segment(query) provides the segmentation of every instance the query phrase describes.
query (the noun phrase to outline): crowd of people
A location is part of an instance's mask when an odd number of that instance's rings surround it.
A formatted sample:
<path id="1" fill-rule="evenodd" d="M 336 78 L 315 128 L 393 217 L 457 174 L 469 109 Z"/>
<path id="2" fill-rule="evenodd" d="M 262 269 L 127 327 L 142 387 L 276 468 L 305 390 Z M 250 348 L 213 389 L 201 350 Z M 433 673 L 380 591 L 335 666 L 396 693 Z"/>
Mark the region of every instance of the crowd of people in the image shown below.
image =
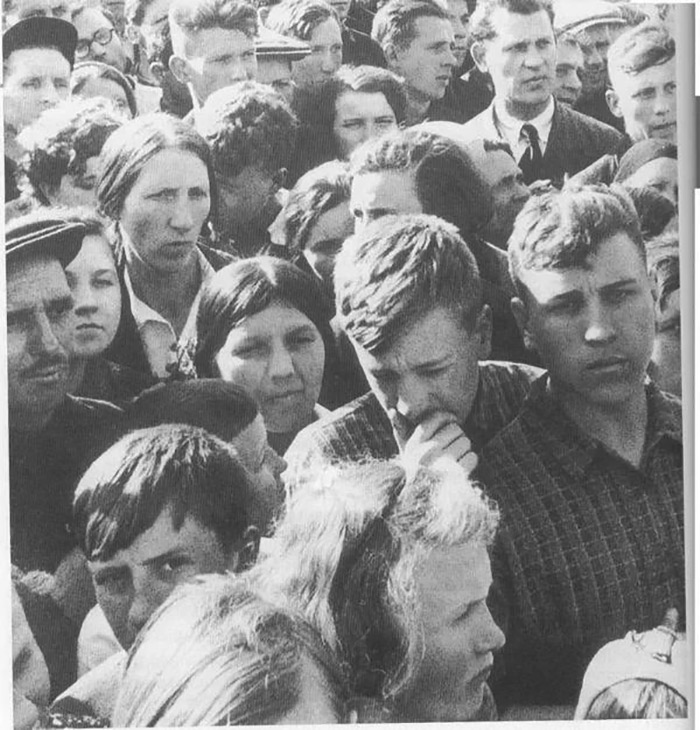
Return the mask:
<path id="1" fill-rule="evenodd" d="M 686 628 L 675 15 L 674 5 L 566 0 L 5 0 L 3 7 L 7 347 L 14 728 L 29 728 L 687 717 L 691 670 Z"/>

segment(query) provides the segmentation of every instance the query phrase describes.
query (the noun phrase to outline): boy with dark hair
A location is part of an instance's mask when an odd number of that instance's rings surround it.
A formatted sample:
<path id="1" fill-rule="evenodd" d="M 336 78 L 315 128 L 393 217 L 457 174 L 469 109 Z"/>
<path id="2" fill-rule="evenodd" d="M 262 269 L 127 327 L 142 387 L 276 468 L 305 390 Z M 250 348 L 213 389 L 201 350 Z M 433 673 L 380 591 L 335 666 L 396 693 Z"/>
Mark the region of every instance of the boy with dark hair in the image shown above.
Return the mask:
<path id="1" fill-rule="evenodd" d="M 346 241 L 335 268 L 337 320 L 353 346 L 372 391 L 301 432 L 286 454 L 292 478 L 309 467 L 333 461 L 356 461 L 369 457 L 388 458 L 401 453 L 426 456 L 429 462 L 445 449 L 468 470 L 474 466 L 474 454 L 516 414 L 539 370 L 514 363 L 478 362 L 490 354 L 491 311 L 482 301 L 481 284 L 475 259 L 455 227 L 431 215 L 389 216 L 365 228 Z"/>
<path id="2" fill-rule="evenodd" d="M 294 148 L 297 131 L 297 120 L 286 101 L 266 85 L 247 82 L 217 92 L 209 98 L 196 117 L 196 130 L 206 139 L 211 149 L 218 186 L 217 217 L 215 223 L 215 234 L 218 248 L 231 249 L 241 256 L 248 257 L 261 253 L 270 242 L 269 229 L 282 209 L 280 195 Z"/>
<path id="3" fill-rule="evenodd" d="M 612 113 L 617 117 L 623 119 L 627 135 L 635 142 L 651 137 L 675 143 L 677 139 L 676 116 L 676 84 L 675 41 L 664 26 L 646 22 L 629 30 L 619 37 L 610 49 L 608 56 L 608 67 L 612 89 L 607 90 L 606 99 Z"/>
<path id="4" fill-rule="evenodd" d="M 250 491 L 249 476 L 232 447 L 201 429 L 184 425 L 169 424 L 130 432 L 96 459 L 80 480 L 74 498 L 74 525 L 88 561 L 98 602 L 122 648 L 128 649 L 150 616 L 177 586 L 200 573 L 238 571 L 248 568 L 257 558 L 259 534 L 249 523 L 245 502 Z M 93 715 L 109 721 L 126 653 L 119 653 L 107 660 L 70 687 L 53 705 L 56 710 Z"/>
<path id="5" fill-rule="evenodd" d="M 239 81 L 256 79 L 257 69 L 254 39 L 258 31 L 258 19 L 255 7 L 244 0 L 174 0 L 169 11 L 169 25 L 173 51 L 169 64 L 174 76 L 189 88 L 195 110 L 199 109 L 211 93 Z"/>
<path id="6" fill-rule="evenodd" d="M 573 705 L 587 664 L 603 644 L 633 627 L 640 631 L 654 627 L 669 606 L 684 607 L 683 466 L 680 402 L 646 380 L 655 334 L 654 290 L 647 274 L 645 252 L 635 208 L 621 187 L 587 186 L 531 198 L 518 217 L 509 244 L 510 268 L 519 293 L 512 306 L 527 346 L 536 349 L 548 372 L 536 381 L 518 416 L 482 450 L 477 475 L 503 512 L 502 530 L 494 553 L 497 607 L 508 640 L 502 669 L 492 686 L 502 709 L 508 705 Z"/>

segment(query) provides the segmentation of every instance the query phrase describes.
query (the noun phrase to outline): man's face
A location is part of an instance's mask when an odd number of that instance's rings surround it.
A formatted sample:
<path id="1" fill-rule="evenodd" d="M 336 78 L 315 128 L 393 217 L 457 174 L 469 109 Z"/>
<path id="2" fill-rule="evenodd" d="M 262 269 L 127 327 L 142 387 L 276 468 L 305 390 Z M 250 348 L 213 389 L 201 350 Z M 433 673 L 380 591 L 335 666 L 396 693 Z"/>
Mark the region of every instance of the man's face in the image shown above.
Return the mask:
<path id="1" fill-rule="evenodd" d="M 425 649 L 422 660 L 410 684 L 398 701 L 403 715 L 424 722 L 443 722 L 466 721 L 474 718 L 484 699 L 485 684 L 493 664 L 493 653 L 504 645 L 505 637 L 494 621 L 486 604 L 492 578 L 489 556 L 484 546 L 466 545 L 433 549 L 419 567 L 416 579 L 416 596 Z"/>
<path id="2" fill-rule="evenodd" d="M 414 21 L 415 37 L 407 48 L 390 50 L 387 60 L 392 71 L 403 77 L 410 92 L 425 100 L 437 100 L 442 99 L 452 76 L 453 70 L 458 62 L 452 51 L 454 37 L 451 21 L 433 17 L 419 17 Z"/>
<path id="3" fill-rule="evenodd" d="M 414 171 L 387 171 L 367 173 L 355 176 L 352 185 L 351 192 L 350 209 L 355 219 L 355 231 L 358 232 L 374 221 L 388 215 L 423 213 L 423 207 L 418 197 L 414 180 Z"/>
<path id="4" fill-rule="evenodd" d="M 556 60 L 556 79 L 554 91 L 554 96 L 559 102 L 570 105 L 575 104 L 581 94 L 582 86 L 581 78 L 583 67 L 583 55 L 580 48 L 565 42 L 561 42 L 557 45 Z"/>
<path id="5" fill-rule="evenodd" d="M 485 151 L 482 140 L 477 140 L 475 144 L 469 145 L 469 153 L 491 193 L 493 204 L 493 215 L 483 233 L 486 240 L 502 249 L 506 249 L 508 239 L 511 235 L 515 219 L 531 195 L 529 188 L 523 182 L 522 172 L 510 154 L 504 150 Z"/>
<path id="6" fill-rule="evenodd" d="M 229 30 L 221 28 L 211 28 L 199 31 L 186 39 L 185 50 L 186 57 L 182 72 L 178 70 L 178 64 L 174 55 L 171 59 L 171 68 L 177 77 L 185 83 L 190 82 L 199 102 L 203 103 L 214 92 L 240 81 L 255 80 L 257 72 L 254 39 L 239 30 Z"/>
<path id="7" fill-rule="evenodd" d="M 677 160 L 661 156 L 643 165 L 623 182 L 623 186 L 628 189 L 647 187 L 655 189 L 674 204 L 678 206 L 678 165 Z"/>
<path id="8" fill-rule="evenodd" d="M 17 133 L 37 119 L 44 110 L 54 107 L 60 102 L 68 98 L 71 72 L 69 61 L 57 50 L 45 48 L 25 48 L 13 51 L 4 65 L 4 86 L 3 91 L 5 128 Z"/>
<path id="9" fill-rule="evenodd" d="M 447 6 L 450 14 L 454 37 L 454 42 L 453 53 L 457 61 L 456 69 L 460 69 L 463 65 L 469 53 L 469 9 L 466 0 L 447 0 Z"/>
<path id="10" fill-rule="evenodd" d="M 494 38 L 475 44 L 475 59 L 480 70 L 490 73 L 494 85 L 496 98 L 503 100 L 510 113 L 520 118 L 532 118 L 546 106 L 554 89 L 556 50 L 551 22 L 545 10 L 525 15 L 498 8 L 493 14 L 492 22 L 498 33 Z"/>
<path id="11" fill-rule="evenodd" d="M 205 527 L 188 514 L 179 531 L 174 528 L 170 508 L 166 506 L 151 527 L 136 538 L 128 547 L 118 551 L 109 560 L 89 562 L 97 599 L 117 639 L 124 648 L 128 649 L 147 620 L 172 592 L 176 586 L 199 574 L 208 573 L 221 573 L 229 569 L 235 570 L 236 555 L 228 555 L 212 529 Z"/>
<path id="12" fill-rule="evenodd" d="M 282 57 L 262 55 L 258 57 L 257 81 L 270 86 L 291 104 L 294 95 L 295 87 L 292 72 L 292 63 L 288 60 Z"/>
<path id="13" fill-rule="evenodd" d="M 357 356 L 371 388 L 386 412 L 396 411 L 414 426 L 435 412 L 453 413 L 459 424 L 464 423 L 471 409 L 478 385 L 478 360 L 488 356 L 490 349 L 490 319 L 487 308 L 481 312 L 472 333 L 468 331 L 455 313 L 440 307 L 431 310 L 422 317 L 410 323 L 385 352 L 373 355 L 353 341 Z"/>
<path id="14" fill-rule="evenodd" d="M 217 175 L 218 206 L 217 211 L 217 225 L 220 233 L 235 236 L 235 232 L 250 226 L 267 227 L 272 221 L 266 222 L 266 214 L 274 207 L 276 190 L 280 187 L 275 183 L 274 174 L 256 165 L 248 165 L 236 177 Z"/>
<path id="15" fill-rule="evenodd" d="M 553 381 L 561 390 L 591 404 L 607 406 L 625 402 L 637 394 L 642 386 L 651 355 L 654 336 L 654 301 L 651 285 L 638 248 L 626 233 L 618 232 L 600 244 L 596 253 L 588 259 L 586 268 L 536 270 L 525 270 L 520 278 L 527 291 L 524 314 L 514 307 L 514 312 L 525 334 L 539 354 Z"/>
<path id="16" fill-rule="evenodd" d="M 14 428 L 30 430 L 45 420 L 64 398 L 68 388 L 68 353 L 71 347 L 74 328 L 73 302 L 65 274 L 58 260 L 46 257 L 33 257 L 7 264 L 7 341 L 8 363 L 8 397 L 10 425 Z"/>
<path id="17" fill-rule="evenodd" d="M 635 142 L 649 137 L 673 142 L 677 142 L 676 109 L 676 78 L 675 59 L 670 59 L 665 63 L 647 68 L 633 75 L 614 72 L 612 80 L 613 90 L 607 92 L 608 102 L 613 114 L 624 119 L 626 132 Z"/>
<path id="18" fill-rule="evenodd" d="M 582 95 L 587 96 L 604 91 L 607 81 L 607 57 L 610 46 L 623 31 L 625 26 L 618 24 L 603 24 L 593 26 L 577 34 L 576 38 L 580 45 L 583 54 Z"/>
<path id="19" fill-rule="evenodd" d="M 311 53 L 304 58 L 293 63 L 292 69 L 294 82 L 301 87 L 310 87 L 321 83 L 334 76 L 342 64 L 342 40 L 341 29 L 335 18 L 328 18 L 313 29 L 307 42 L 311 48 Z"/>
<path id="20" fill-rule="evenodd" d="M 112 24 L 98 8 L 87 8 L 74 18 L 73 22 L 78 32 L 78 49 L 82 45 L 89 44 L 86 55 L 81 58 L 79 51 L 75 52 L 80 60 L 92 60 L 104 63 L 117 68 L 121 73 L 125 71 L 127 63 L 125 51 L 121 41 Z M 97 32 L 112 31 L 109 41 L 104 45 L 93 38 Z"/>
<path id="21" fill-rule="evenodd" d="M 16 0 L 14 12 L 12 14 L 17 21 L 32 17 L 55 17 L 70 22 L 70 9 L 68 0 Z"/>

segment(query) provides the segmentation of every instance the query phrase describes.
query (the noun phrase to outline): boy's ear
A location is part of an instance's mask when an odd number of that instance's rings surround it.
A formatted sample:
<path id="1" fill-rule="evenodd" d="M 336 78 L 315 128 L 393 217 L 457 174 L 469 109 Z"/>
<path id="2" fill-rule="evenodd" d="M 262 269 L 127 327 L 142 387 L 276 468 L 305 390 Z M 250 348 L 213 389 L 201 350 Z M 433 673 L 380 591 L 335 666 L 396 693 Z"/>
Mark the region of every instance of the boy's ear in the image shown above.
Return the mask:
<path id="1" fill-rule="evenodd" d="M 191 74 L 190 73 L 189 65 L 186 60 L 173 54 L 169 61 L 169 67 L 173 74 L 181 83 L 186 84 L 190 81 Z"/>
<path id="2" fill-rule="evenodd" d="M 521 334 L 526 349 L 531 350 L 535 350 L 533 340 L 528 328 L 528 317 L 525 303 L 518 297 L 513 297 L 511 300 L 511 310 Z"/>
<path id="3" fill-rule="evenodd" d="M 240 549 L 236 552 L 236 561 L 235 572 L 241 572 L 247 570 L 255 564 L 259 553 L 261 536 L 257 527 L 251 525 L 246 530 L 243 536 Z"/>
<path id="4" fill-rule="evenodd" d="M 619 102 L 619 95 L 612 89 L 608 89 L 605 93 L 606 102 L 610 111 L 615 117 L 622 118 L 623 114 Z"/>
<path id="5" fill-rule="evenodd" d="M 488 69 L 486 65 L 485 58 L 486 49 L 483 42 L 477 41 L 470 46 L 470 52 L 477 68 L 483 73 L 488 73 Z"/>

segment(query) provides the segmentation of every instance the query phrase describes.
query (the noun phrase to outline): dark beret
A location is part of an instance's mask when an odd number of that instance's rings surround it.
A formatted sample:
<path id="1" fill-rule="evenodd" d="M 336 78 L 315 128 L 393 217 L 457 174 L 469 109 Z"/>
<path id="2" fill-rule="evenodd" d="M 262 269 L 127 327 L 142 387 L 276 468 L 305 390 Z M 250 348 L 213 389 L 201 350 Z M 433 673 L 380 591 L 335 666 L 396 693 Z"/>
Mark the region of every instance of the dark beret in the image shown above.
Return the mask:
<path id="1" fill-rule="evenodd" d="M 42 16 L 28 18 L 20 21 L 5 31 L 2 38 L 3 50 L 3 61 L 7 60 L 13 51 L 28 48 L 38 48 L 45 47 L 56 48 L 68 61 L 72 69 L 74 63 L 75 51 L 78 40 L 77 30 L 72 24 L 62 19 Z"/>
<path id="2" fill-rule="evenodd" d="M 31 214 L 14 220 L 7 225 L 6 232 L 6 260 L 10 261 L 21 254 L 32 253 L 54 255 L 61 263 L 64 268 L 73 260 L 80 250 L 87 228 L 81 223 L 49 218 L 36 220 Z"/>

